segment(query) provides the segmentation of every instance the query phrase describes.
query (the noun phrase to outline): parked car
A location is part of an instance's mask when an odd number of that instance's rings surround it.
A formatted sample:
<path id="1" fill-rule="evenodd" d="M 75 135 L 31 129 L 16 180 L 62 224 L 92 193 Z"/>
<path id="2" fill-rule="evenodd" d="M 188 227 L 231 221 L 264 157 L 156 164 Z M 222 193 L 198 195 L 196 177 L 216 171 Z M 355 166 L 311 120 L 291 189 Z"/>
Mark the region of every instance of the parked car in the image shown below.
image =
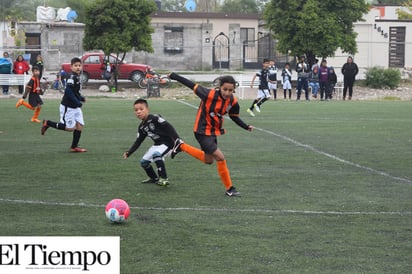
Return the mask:
<path id="1" fill-rule="evenodd" d="M 104 60 L 105 54 L 102 52 L 89 52 L 80 57 L 83 67 L 83 71 L 81 76 L 82 82 L 86 82 L 91 79 L 101 80 L 104 69 Z M 144 78 L 146 70 L 152 68 L 147 65 L 122 62 L 118 59 L 118 70 L 119 72 L 118 79 L 126 79 L 139 83 L 140 79 Z M 68 73 L 71 72 L 71 67 L 70 63 L 64 63 L 61 65 L 61 69 Z M 109 60 L 111 64 L 116 64 L 116 55 L 110 55 Z"/>

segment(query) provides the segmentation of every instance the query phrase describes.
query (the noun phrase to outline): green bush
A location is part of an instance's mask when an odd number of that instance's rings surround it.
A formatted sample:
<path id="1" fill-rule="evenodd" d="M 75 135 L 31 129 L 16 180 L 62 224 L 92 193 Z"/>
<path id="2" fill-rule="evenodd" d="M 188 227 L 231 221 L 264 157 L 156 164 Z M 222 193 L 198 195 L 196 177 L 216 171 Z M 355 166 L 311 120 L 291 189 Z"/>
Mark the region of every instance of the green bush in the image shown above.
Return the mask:
<path id="1" fill-rule="evenodd" d="M 394 89 L 398 87 L 400 83 L 401 79 L 401 75 L 400 70 L 388 68 L 390 69 L 386 69 L 379 67 L 373 67 L 369 69 L 368 69 L 366 73 L 366 85 L 373 88 L 387 88 Z"/>

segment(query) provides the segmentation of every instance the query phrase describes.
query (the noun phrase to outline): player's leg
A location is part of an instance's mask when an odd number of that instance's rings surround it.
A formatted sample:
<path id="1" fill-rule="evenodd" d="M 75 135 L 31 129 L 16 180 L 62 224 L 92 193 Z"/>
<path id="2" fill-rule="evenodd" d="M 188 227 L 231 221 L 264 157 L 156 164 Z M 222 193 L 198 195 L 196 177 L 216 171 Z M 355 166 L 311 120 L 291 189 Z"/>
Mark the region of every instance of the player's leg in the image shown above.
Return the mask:
<path id="1" fill-rule="evenodd" d="M 73 114 L 75 122 L 75 126 L 73 130 L 73 137 L 71 146 L 70 151 L 73 152 L 87 152 L 87 150 L 83 148 L 80 148 L 79 145 L 78 146 L 81 137 L 82 131 L 84 127 L 84 121 L 82 112 L 81 108 L 77 108 L 73 109 L 70 109 L 70 112 L 73 112 Z M 66 125 L 67 130 L 71 128 L 73 128 Z"/>
<path id="2" fill-rule="evenodd" d="M 163 145 L 156 146 L 152 146 L 151 150 L 153 150 L 153 155 L 152 153 L 153 160 L 157 167 L 157 171 L 159 179 L 157 183 L 157 184 L 161 186 L 165 186 L 169 185 L 169 182 L 166 170 L 165 162 L 163 156 L 167 153 L 169 149 L 166 145 L 162 144 Z"/>

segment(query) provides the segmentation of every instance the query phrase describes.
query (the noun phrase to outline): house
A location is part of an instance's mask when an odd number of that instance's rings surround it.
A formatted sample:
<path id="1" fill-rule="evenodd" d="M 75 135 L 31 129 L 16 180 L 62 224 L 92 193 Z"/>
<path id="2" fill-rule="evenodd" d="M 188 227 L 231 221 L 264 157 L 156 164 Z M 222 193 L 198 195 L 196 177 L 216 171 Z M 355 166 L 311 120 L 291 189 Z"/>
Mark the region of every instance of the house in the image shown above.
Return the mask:
<path id="1" fill-rule="evenodd" d="M 133 51 L 126 56 L 126 61 L 138 63 L 146 63 L 157 69 L 172 70 L 232 70 L 255 69 L 260 68 L 263 58 L 274 58 L 281 67 L 286 62 L 294 61 L 293 56 L 280 54 L 276 49 L 276 43 L 264 25 L 259 14 L 236 14 L 192 12 L 180 13 L 158 11 L 152 15 L 152 26 L 154 30 L 152 37 L 152 42 L 154 53 L 139 52 Z M 412 20 L 396 20 L 396 6 L 375 6 L 364 16 L 365 20 L 354 24 L 354 28 L 358 35 L 356 39 L 359 51 L 354 56 L 355 61 L 361 69 L 377 66 L 399 68 L 412 67 Z M 19 51 L 23 48 L 25 53 L 31 54 L 31 60 L 41 52 L 47 70 L 58 70 L 61 63 L 66 62 L 74 56 L 79 56 L 84 53 L 82 41 L 84 34 L 84 23 L 53 22 L 20 22 L 15 25 L 15 33 L 24 32 L 26 39 L 25 44 L 17 48 L 13 43 L 11 28 L 12 24 L 3 25 L 3 34 L 0 40 L 0 51 Z M 328 64 L 340 68 L 346 61 L 348 54 L 338 49 L 334 57 L 328 58 Z"/>

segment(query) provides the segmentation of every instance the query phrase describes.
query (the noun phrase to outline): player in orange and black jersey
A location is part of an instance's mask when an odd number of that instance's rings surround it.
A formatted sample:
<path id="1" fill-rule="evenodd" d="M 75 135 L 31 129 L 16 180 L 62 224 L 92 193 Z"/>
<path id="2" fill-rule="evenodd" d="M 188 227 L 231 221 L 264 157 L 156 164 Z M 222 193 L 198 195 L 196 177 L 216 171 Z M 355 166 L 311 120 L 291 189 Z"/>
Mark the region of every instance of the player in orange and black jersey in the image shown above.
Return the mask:
<path id="1" fill-rule="evenodd" d="M 225 194 L 229 196 L 240 196 L 240 194 L 232 184 L 230 175 L 223 152 L 217 147 L 217 136 L 225 133 L 223 127 L 224 115 L 228 114 L 231 119 L 239 126 L 247 130 L 251 131 L 253 127 L 243 122 L 239 116 L 240 108 L 237 100 L 233 94 L 235 92 L 236 82 L 232 76 L 221 76 L 220 83 L 218 88 L 207 89 L 175 73 L 172 73 L 168 75 L 172 79 L 177 81 L 194 90 L 194 92 L 201 100 L 196 117 L 194 128 L 194 133 L 195 137 L 200 144 L 201 150 L 184 143 L 181 139 L 177 139 L 172 152 L 172 158 L 180 151 L 184 151 L 193 157 L 207 164 L 212 164 L 216 159 L 218 173 L 226 189 Z"/>
<path id="2" fill-rule="evenodd" d="M 29 81 L 26 86 L 25 91 L 22 97 L 16 104 L 16 108 L 18 108 L 22 105 L 29 109 L 34 111 L 33 117 L 31 118 L 31 122 L 39 123 L 41 122 L 38 118 L 41 110 L 41 106 L 43 102 L 40 96 L 42 94 L 42 90 L 40 84 L 40 69 L 36 66 L 32 66 L 32 75 L 33 75 Z M 28 102 L 24 102 L 28 94 L 29 98 Z"/>

